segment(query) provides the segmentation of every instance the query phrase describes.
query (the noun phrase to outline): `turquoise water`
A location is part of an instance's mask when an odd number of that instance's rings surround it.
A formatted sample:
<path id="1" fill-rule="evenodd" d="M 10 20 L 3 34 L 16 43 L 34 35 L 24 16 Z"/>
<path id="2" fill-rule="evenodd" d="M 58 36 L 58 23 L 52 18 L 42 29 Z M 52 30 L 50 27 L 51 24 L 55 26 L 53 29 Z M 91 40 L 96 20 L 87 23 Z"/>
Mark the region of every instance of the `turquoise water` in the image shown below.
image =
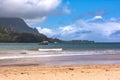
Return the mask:
<path id="1" fill-rule="evenodd" d="M 93 50 L 120 50 L 120 43 L 88 43 L 84 44 L 86 43 L 82 44 L 84 43 L 80 44 L 81 43 L 77 44 L 79 43 L 58 43 L 54 44 L 56 43 L 51 43 L 47 45 L 41 45 L 38 43 L 0 43 L 0 50 L 38 50 L 38 48 L 44 48 L 42 49 L 47 48 L 63 48 L 64 51 L 78 51 Z"/>
<path id="2" fill-rule="evenodd" d="M 39 45 L 39 43 L 0 43 L 0 66 L 3 65 L 25 65 L 29 64 L 42 65 L 42 66 L 47 65 L 76 65 L 97 64 L 120 64 L 120 43 L 89 43 L 84 44 L 72 43 L 51 43 L 48 45 Z M 63 51 L 59 52 L 41 52 L 37 50 L 40 48 L 63 48 Z M 9 50 L 13 50 L 14 51 L 9 51 Z M 22 54 L 25 53 L 27 54 Z M 19 51 L 16 51 L 17 50 Z"/>

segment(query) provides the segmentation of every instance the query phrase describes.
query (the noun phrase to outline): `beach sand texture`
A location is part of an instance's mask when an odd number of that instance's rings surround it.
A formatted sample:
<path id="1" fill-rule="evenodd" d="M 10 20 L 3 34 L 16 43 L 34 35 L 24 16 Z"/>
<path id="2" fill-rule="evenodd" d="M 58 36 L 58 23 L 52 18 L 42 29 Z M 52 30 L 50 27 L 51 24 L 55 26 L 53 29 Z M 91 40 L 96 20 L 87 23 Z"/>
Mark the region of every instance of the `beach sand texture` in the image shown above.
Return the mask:
<path id="1" fill-rule="evenodd" d="M 116 65 L 118 64 L 114 65 L 94 65 L 78 66 L 58 66 L 54 67 L 46 66 L 43 67 L 39 66 L 22 66 L 20 67 L 21 66 L 16 67 L 18 66 L 6 67 L 8 66 L 4 67 L 0 67 L 0 80 L 120 80 L 120 65 Z"/>

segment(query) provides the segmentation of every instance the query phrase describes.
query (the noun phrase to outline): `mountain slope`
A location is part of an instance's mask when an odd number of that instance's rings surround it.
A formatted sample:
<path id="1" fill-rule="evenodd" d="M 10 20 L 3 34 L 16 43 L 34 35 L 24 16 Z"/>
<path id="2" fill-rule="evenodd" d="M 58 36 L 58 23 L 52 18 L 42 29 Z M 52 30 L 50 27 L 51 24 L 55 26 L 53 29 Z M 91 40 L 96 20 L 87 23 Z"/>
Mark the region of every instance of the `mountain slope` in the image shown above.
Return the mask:
<path id="1" fill-rule="evenodd" d="M 7 28 L 8 28 L 12 29 L 10 30 L 14 32 L 24 33 L 22 32 L 29 33 L 39 34 L 39 32 L 35 29 L 29 27 L 25 22 L 23 22 L 25 21 L 20 18 L 0 18 L 0 26 Z"/>
<path id="2" fill-rule="evenodd" d="M 27 43 L 32 42 L 40 42 L 44 41 L 55 42 L 60 42 L 60 40 L 58 39 L 49 38 L 45 35 L 44 34 L 40 34 L 37 30 L 37 29 L 30 28 L 25 22 L 23 22 L 25 21 L 20 18 L 0 18 L 0 42 L 23 42 Z"/>
<path id="3" fill-rule="evenodd" d="M 37 33 L 37 35 L 32 33 L 26 33 L 22 32 L 24 33 L 12 32 L 10 29 L 3 27 L 0 26 L 0 42 L 19 42 L 19 43 L 23 42 L 27 43 L 36 42 L 41 42 L 45 40 L 48 41 L 49 40 L 45 35 L 41 34 L 38 35 Z"/>

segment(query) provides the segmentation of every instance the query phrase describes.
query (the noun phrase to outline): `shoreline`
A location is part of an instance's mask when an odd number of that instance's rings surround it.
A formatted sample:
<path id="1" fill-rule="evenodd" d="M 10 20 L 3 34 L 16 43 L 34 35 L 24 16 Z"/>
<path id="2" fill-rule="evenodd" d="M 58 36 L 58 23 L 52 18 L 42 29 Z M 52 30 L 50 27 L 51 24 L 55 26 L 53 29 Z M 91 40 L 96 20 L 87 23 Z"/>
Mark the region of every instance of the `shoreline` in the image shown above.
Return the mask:
<path id="1" fill-rule="evenodd" d="M 120 64 L 120 54 L 105 54 L 89 55 L 81 55 L 65 56 L 66 55 L 62 56 L 55 56 L 56 55 L 61 55 L 59 54 L 55 54 L 54 56 L 44 55 L 29 55 L 23 54 L 21 55 L 16 55 L 14 58 L 14 56 L 11 55 L 11 58 L 7 58 L 6 55 L 2 57 L 1 56 L 0 62 L 0 66 L 12 66 L 16 65 L 20 66 L 24 65 L 23 66 L 31 65 L 46 66 L 62 66 L 69 65 L 67 66 L 72 65 L 85 65 L 94 64 L 92 65 L 99 64 Z M 15 57 L 19 57 L 20 56 L 24 56 L 21 58 L 15 58 Z"/>
<path id="2" fill-rule="evenodd" d="M 120 71 L 120 55 L 118 51 L 118 54 L 103 54 L 87 55 L 83 55 L 77 54 L 73 55 L 67 54 L 55 54 L 57 53 L 51 54 L 53 52 L 48 52 L 37 54 L 19 54 L 24 52 L 25 51 L 21 51 L 23 52 L 12 53 L 14 54 L 10 53 L 0 54 L 0 80 L 120 80 L 120 75 L 119 77 Z"/>
<path id="3" fill-rule="evenodd" d="M 101 64 L 102 65 L 79 65 L 75 66 L 77 65 L 65 66 L 11 66 L 13 67 L 8 66 L 4 67 L 0 67 L 0 80 L 120 80 L 120 75 L 119 77 L 120 71 L 120 64 L 113 64 L 107 65 L 109 64 L 105 65 Z"/>

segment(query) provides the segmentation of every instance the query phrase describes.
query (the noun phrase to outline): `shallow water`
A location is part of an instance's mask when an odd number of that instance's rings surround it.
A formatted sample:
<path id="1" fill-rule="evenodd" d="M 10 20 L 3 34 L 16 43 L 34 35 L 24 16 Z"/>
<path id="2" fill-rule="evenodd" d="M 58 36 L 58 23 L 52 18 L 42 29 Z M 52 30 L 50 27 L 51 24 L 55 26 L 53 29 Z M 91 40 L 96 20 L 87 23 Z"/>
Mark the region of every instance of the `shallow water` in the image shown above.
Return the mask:
<path id="1" fill-rule="evenodd" d="M 39 48 L 63 48 L 63 50 L 67 51 L 71 51 L 69 50 L 73 51 L 77 51 L 92 50 L 120 50 L 120 43 L 85 43 L 87 44 L 83 43 L 85 44 L 81 43 L 60 43 L 54 44 L 56 43 L 51 43 L 48 45 L 39 45 L 39 43 L 0 43 L 0 50 L 37 50 Z"/>
<path id="2" fill-rule="evenodd" d="M 52 44 L 52 43 L 48 45 L 39 45 L 39 43 L 0 43 L 0 64 L 1 66 L 6 65 L 27 65 L 31 64 L 43 66 L 46 65 L 78 65 L 95 64 L 120 64 L 120 43 L 99 43 L 85 44 L 69 43 L 64 43 Z M 61 48 L 64 50 L 59 52 L 55 51 L 41 52 L 37 50 L 40 48 Z"/>

